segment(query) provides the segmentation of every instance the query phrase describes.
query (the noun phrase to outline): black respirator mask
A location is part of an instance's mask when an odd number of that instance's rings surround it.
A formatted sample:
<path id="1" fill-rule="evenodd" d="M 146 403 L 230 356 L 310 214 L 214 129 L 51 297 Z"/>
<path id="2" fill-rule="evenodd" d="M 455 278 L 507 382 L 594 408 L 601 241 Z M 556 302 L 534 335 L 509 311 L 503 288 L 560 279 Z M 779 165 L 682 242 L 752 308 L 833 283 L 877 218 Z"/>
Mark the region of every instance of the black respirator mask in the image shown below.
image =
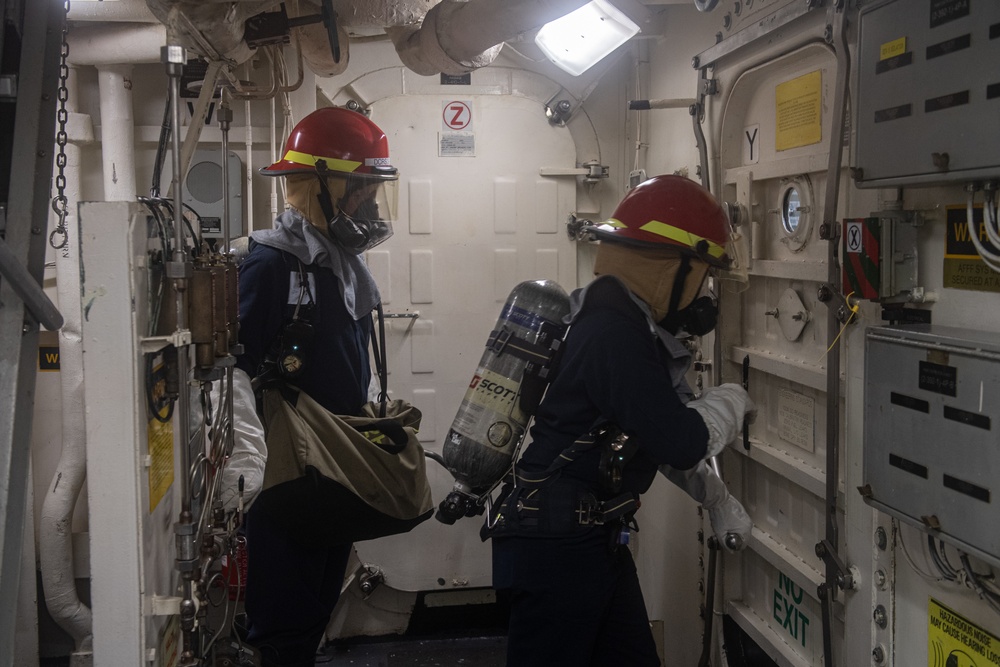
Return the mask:
<path id="1" fill-rule="evenodd" d="M 358 205 L 353 215 L 346 214 L 342 204 L 335 209 L 333 205 L 333 199 L 326 181 L 326 172 L 317 165 L 321 190 L 317 198 L 324 216 L 327 221 L 327 229 L 329 237 L 342 248 L 351 254 L 360 254 L 384 241 L 392 235 L 392 227 L 388 222 L 380 218 L 380 212 L 374 197 L 365 200 Z M 346 193 L 341 202 L 348 198 Z"/>
<path id="2" fill-rule="evenodd" d="M 703 336 L 714 330 L 717 324 L 718 314 L 718 307 L 715 299 L 709 296 L 701 296 L 693 301 L 690 305 L 679 311 L 668 313 L 658 324 L 675 336 L 682 331 L 693 336 Z"/>
<path id="3" fill-rule="evenodd" d="M 379 217 L 378 205 L 372 200 L 367 200 L 358 207 L 354 216 L 350 216 L 341 209 L 332 217 L 327 217 L 328 233 L 333 240 L 344 249 L 354 254 L 359 254 L 386 239 L 393 232 Z"/>
<path id="4" fill-rule="evenodd" d="M 682 256 L 682 261 L 675 279 L 667 315 L 659 321 L 658 325 L 675 336 L 682 332 L 692 336 L 703 336 L 714 330 L 717 324 L 718 314 L 718 308 L 716 300 L 710 296 L 703 296 L 696 298 L 693 302 L 683 309 L 678 310 L 677 308 L 684 290 L 687 275 L 690 271 L 690 259 L 686 256 Z"/>

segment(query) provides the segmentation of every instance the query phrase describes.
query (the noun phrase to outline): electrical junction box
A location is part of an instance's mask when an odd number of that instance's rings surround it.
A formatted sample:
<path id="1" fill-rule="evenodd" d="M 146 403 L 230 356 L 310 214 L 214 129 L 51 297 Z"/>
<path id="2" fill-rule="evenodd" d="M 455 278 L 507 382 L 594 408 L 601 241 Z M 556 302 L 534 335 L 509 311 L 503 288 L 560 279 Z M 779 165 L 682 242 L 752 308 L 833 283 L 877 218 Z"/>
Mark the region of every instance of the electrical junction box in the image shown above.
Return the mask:
<path id="1" fill-rule="evenodd" d="M 926 530 L 966 552 L 1000 566 L 1000 422 L 1000 334 L 928 325 L 912 325 L 904 327 L 872 327 L 866 334 L 865 371 L 864 458 L 862 495 L 871 506 Z"/>
<path id="2" fill-rule="evenodd" d="M 201 238 L 208 240 L 224 238 L 223 229 L 224 206 L 223 197 L 223 169 L 220 151 L 206 150 L 197 150 L 194 155 L 185 179 L 183 191 L 183 202 L 191 207 L 201 218 Z M 231 150 L 228 155 L 228 169 L 230 212 L 230 240 L 245 235 L 244 174 L 242 159 Z"/>
<path id="3" fill-rule="evenodd" d="M 860 13 L 859 43 L 855 68 L 857 75 L 857 94 L 854 98 L 856 131 L 855 178 L 858 187 L 880 187 L 938 183 L 961 183 L 1000 177 L 1000 155 L 995 147 L 1000 144 L 1000 2 L 967 0 L 894 0 L 873 5 Z"/>
<path id="4" fill-rule="evenodd" d="M 887 211 L 874 214 L 870 217 L 843 220 L 841 257 L 842 261 L 842 292 L 863 299 L 880 301 L 884 303 L 918 301 L 922 299 L 923 290 L 918 286 L 918 272 L 917 219 L 915 213 L 903 211 Z"/>

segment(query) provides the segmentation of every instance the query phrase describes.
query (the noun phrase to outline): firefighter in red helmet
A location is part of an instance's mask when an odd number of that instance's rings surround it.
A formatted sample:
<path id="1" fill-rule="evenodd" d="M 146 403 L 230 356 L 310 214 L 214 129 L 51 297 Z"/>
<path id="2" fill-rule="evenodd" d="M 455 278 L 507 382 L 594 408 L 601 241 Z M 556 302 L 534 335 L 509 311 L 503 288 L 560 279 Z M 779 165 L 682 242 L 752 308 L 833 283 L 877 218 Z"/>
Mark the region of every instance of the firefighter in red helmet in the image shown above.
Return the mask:
<path id="1" fill-rule="evenodd" d="M 660 665 L 628 543 L 639 498 L 660 470 L 709 509 L 714 531 L 721 537 L 734 532 L 745 538 L 751 525 L 746 513 L 704 463 L 735 439 L 755 407 L 739 385 L 712 387 L 696 400 L 684 377 L 690 366 L 690 353 L 678 338 L 708 333 L 716 323 L 715 302 L 700 293 L 711 270 L 728 266 L 729 221 L 722 208 L 702 186 L 679 176 L 656 176 L 629 191 L 608 221 L 592 229 L 601 241 L 595 261 L 596 280 L 571 295 L 570 325 L 553 378 L 535 416 L 530 442 L 514 469 L 515 478 L 483 532 L 493 540 L 494 586 L 509 598 L 508 667 L 604 665 L 639 667 Z"/>
<path id="2" fill-rule="evenodd" d="M 357 415 L 367 400 L 371 373 L 368 350 L 372 329 L 371 312 L 379 303 L 381 294 L 361 254 L 390 237 L 396 210 L 397 171 L 390 163 L 387 138 L 378 126 L 362 114 L 340 108 L 322 108 L 306 116 L 292 130 L 280 160 L 259 171 L 264 175 L 285 178 L 286 209 L 275 221 L 273 229 L 252 233 L 249 252 L 239 269 L 240 341 L 245 348 L 236 365 L 255 379 L 275 375 L 309 395 L 332 414 Z M 260 650 L 265 665 L 311 665 L 341 590 L 352 545 L 330 529 L 319 508 L 330 505 L 321 475 L 306 475 L 270 486 L 275 461 L 289 458 L 270 451 L 263 491 L 248 512 L 246 523 L 249 570 L 247 578 L 246 603 L 249 642 Z"/>

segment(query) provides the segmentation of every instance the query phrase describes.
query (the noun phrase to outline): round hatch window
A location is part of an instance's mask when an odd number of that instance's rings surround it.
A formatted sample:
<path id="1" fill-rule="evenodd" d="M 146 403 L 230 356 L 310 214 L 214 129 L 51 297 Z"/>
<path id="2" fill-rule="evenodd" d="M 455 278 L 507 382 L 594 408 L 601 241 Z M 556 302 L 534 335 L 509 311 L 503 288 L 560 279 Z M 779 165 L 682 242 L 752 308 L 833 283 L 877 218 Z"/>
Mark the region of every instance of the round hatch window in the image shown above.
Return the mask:
<path id="1" fill-rule="evenodd" d="M 798 230 L 801 218 L 801 213 L 802 203 L 800 193 L 796 187 L 791 186 L 786 189 L 783 197 L 782 208 L 782 221 L 785 231 L 790 234 L 795 234 Z"/>
<path id="2" fill-rule="evenodd" d="M 812 186 L 808 176 L 802 175 L 789 179 L 783 179 L 778 194 L 777 206 L 772 211 L 777 214 L 781 221 L 781 236 L 779 240 L 794 252 L 799 252 L 804 248 L 810 238 L 814 216 L 812 212 L 813 201 Z"/>

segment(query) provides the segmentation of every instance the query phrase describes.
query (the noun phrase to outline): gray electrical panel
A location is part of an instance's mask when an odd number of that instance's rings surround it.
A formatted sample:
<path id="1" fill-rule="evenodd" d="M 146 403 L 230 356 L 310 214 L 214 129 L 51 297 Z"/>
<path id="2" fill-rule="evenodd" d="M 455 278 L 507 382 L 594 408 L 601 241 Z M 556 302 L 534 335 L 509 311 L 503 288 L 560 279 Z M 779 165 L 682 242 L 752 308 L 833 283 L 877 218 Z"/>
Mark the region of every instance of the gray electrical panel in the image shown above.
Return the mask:
<path id="1" fill-rule="evenodd" d="M 199 150 L 194 153 L 185 181 L 183 191 L 183 202 L 197 212 L 201 219 L 201 238 L 208 240 L 223 239 L 223 220 L 224 208 L 223 169 L 220 150 Z M 234 152 L 230 151 L 228 157 L 229 202 L 230 206 L 230 240 L 247 234 L 244 230 L 245 224 L 244 186 L 245 180 L 242 159 Z"/>
<path id="2" fill-rule="evenodd" d="M 1000 177 L 1000 68 L 1000 2 L 967 0 L 895 0 L 864 9 L 860 15 L 859 40 L 855 70 L 857 74 L 855 176 L 858 187 L 877 187 L 940 183 L 961 183 Z"/>
<path id="3" fill-rule="evenodd" d="M 863 495 L 868 503 L 885 512 L 924 528 L 967 552 L 1000 566 L 1000 367 L 1000 334 L 928 325 L 869 328 L 866 341 Z"/>

